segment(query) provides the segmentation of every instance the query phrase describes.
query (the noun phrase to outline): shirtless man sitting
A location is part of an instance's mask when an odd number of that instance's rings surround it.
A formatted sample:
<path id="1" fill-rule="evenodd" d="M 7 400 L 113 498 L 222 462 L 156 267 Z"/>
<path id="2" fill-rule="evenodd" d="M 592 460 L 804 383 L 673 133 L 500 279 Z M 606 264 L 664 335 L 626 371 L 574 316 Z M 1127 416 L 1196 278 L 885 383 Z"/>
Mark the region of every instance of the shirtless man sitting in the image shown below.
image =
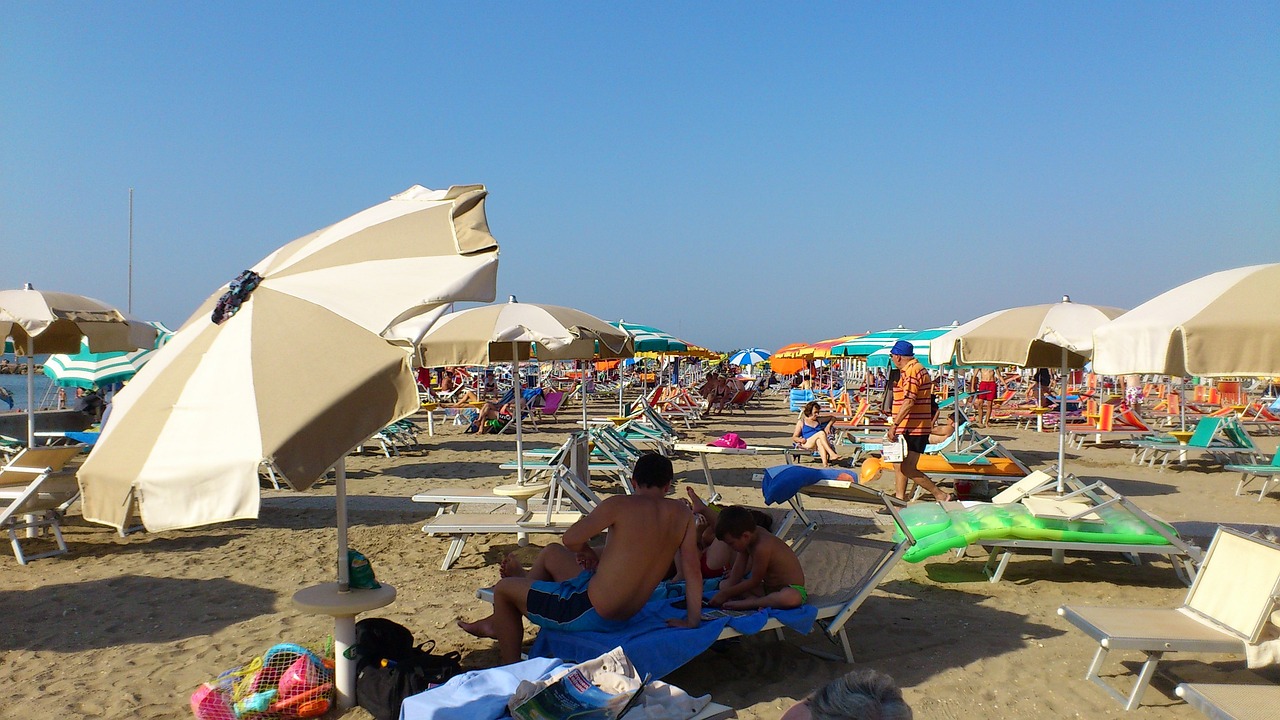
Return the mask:
<path id="1" fill-rule="evenodd" d="M 688 504 L 667 497 L 674 478 L 670 460 L 657 454 L 645 454 L 638 459 L 633 474 L 635 494 L 609 497 L 565 532 L 562 543 L 545 547 L 528 573 L 511 561 L 503 562 L 503 577 L 494 588 L 493 614 L 475 622 L 458 621 L 460 627 L 474 636 L 497 639 L 502 663 L 518 662 L 523 638 L 523 617 L 542 627 L 574 631 L 607 631 L 621 629 L 645 604 L 670 569 L 672 557 L 680 550 L 682 570 L 688 587 L 700 594 L 696 602 L 689 602 L 687 619 L 671 619 L 668 624 L 679 627 L 698 627 L 700 618 L 702 580 L 696 526 Z M 587 542 L 608 529 L 607 543 L 598 556 Z"/>

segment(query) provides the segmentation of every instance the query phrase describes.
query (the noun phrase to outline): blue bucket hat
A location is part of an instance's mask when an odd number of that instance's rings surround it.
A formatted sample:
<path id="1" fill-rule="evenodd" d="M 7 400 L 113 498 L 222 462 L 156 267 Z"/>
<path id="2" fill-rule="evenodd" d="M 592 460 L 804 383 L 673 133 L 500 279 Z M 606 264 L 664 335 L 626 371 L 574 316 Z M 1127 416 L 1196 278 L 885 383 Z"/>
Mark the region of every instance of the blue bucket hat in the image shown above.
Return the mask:
<path id="1" fill-rule="evenodd" d="M 904 340 L 898 340 L 892 347 L 890 351 L 890 355 L 905 356 L 914 356 L 914 347 L 911 342 Z"/>

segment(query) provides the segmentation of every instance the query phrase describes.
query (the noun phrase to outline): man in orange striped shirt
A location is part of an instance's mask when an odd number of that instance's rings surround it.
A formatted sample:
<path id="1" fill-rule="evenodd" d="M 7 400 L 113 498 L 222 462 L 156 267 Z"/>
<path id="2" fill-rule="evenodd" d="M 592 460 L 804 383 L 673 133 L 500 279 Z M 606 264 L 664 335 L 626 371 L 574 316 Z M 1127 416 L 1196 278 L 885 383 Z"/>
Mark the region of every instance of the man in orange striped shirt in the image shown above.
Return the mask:
<path id="1" fill-rule="evenodd" d="M 894 410 L 888 433 L 889 443 L 896 442 L 900 435 L 906 440 L 906 450 L 903 461 L 895 466 L 896 480 L 895 496 L 905 501 L 909 479 L 932 494 L 938 501 L 955 501 L 955 495 L 944 493 L 917 466 L 921 454 L 926 448 L 933 421 L 932 396 L 932 380 L 927 371 L 915 357 L 913 344 L 905 340 L 899 340 L 890 350 L 890 360 L 900 372 L 900 378 L 894 386 Z"/>

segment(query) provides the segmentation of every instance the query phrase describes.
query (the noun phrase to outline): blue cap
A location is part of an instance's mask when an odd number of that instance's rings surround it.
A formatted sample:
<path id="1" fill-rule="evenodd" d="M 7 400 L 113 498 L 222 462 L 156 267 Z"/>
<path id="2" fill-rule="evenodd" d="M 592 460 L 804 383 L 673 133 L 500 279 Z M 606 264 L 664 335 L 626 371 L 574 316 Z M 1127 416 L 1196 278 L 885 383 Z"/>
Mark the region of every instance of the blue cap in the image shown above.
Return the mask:
<path id="1" fill-rule="evenodd" d="M 911 342 L 904 340 L 898 340 L 892 347 L 890 351 L 890 355 L 905 356 L 914 356 L 914 347 Z"/>

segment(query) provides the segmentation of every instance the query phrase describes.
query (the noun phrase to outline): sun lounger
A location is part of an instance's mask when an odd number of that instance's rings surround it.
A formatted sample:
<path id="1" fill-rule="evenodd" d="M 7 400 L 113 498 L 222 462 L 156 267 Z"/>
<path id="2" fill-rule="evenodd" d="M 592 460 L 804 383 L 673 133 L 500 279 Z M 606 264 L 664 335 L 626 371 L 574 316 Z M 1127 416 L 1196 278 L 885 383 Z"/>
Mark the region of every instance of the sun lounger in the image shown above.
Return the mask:
<path id="1" fill-rule="evenodd" d="M 520 537 L 533 534 L 561 534 L 593 507 L 592 493 L 579 482 L 567 466 L 561 465 L 555 469 L 549 490 L 536 486 L 506 485 L 489 492 L 512 500 L 491 498 L 478 491 L 451 491 L 447 493 L 421 493 L 414 497 L 414 501 L 439 503 L 443 507 L 421 527 L 427 535 L 449 535 L 452 540 L 441 563 L 441 570 L 447 570 L 459 558 L 468 538 L 476 534 L 514 534 Z M 465 504 L 487 504 L 499 509 L 511 504 L 519 513 L 458 513 L 458 506 Z M 527 502 L 534 497 L 522 492 L 521 488 L 548 493 L 542 508 L 516 504 L 521 499 Z"/>
<path id="2" fill-rule="evenodd" d="M 708 456 L 713 455 L 751 455 L 779 454 L 787 455 L 789 461 L 791 448 L 776 446 L 748 446 L 744 448 L 730 448 L 694 443 L 676 443 L 672 450 L 697 454 L 703 469 L 709 495 L 709 502 L 718 502 L 720 496 L 716 489 L 709 466 Z"/>
<path id="3" fill-rule="evenodd" d="M 1234 417 L 1207 417 L 1200 420 L 1184 445 L 1173 438 L 1127 442 L 1136 449 L 1131 460 L 1140 464 L 1146 463 L 1153 467 L 1160 460 L 1162 472 L 1176 453 L 1181 460 L 1188 451 L 1208 454 L 1224 464 L 1255 464 L 1261 455 L 1256 445 Z"/>
<path id="4" fill-rule="evenodd" d="M 1273 456 L 1270 464 L 1230 464 L 1225 466 L 1226 471 L 1241 472 L 1241 479 L 1236 488 L 1235 495 L 1240 496 L 1247 485 L 1255 479 L 1262 480 L 1258 498 L 1259 503 L 1267 495 L 1270 484 L 1275 483 L 1280 484 L 1280 449 Z"/>
<path id="5" fill-rule="evenodd" d="M 74 475 L 61 472 L 66 464 L 82 450 L 83 446 L 25 448 L 0 470 L 0 527 L 8 534 L 14 554 L 20 564 L 25 565 L 30 560 L 64 554 L 68 551 L 60 526 L 62 513 L 79 496 L 79 488 Z M 30 534 L 48 531 L 53 533 L 56 549 L 28 556 L 20 545 L 19 530 Z"/>
<path id="6" fill-rule="evenodd" d="M 1272 720 L 1280 707 L 1280 685 L 1263 685 L 1184 683 L 1176 687 L 1175 694 L 1204 715 L 1214 720 Z"/>
<path id="7" fill-rule="evenodd" d="M 1129 710 L 1136 708 L 1160 661 L 1166 653 L 1179 652 L 1245 654 L 1247 645 L 1256 644 L 1262 635 L 1270 615 L 1280 600 L 1280 546 L 1220 526 L 1181 608 L 1171 609 L 1062 606 L 1057 613 L 1100 644 L 1086 675 L 1087 679 L 1097 684 Z M 1139 651 L 1146 657 L 1133 687 L 1127 696 L 1116 690 L 1098 675 L 1110 651 Z"/>

